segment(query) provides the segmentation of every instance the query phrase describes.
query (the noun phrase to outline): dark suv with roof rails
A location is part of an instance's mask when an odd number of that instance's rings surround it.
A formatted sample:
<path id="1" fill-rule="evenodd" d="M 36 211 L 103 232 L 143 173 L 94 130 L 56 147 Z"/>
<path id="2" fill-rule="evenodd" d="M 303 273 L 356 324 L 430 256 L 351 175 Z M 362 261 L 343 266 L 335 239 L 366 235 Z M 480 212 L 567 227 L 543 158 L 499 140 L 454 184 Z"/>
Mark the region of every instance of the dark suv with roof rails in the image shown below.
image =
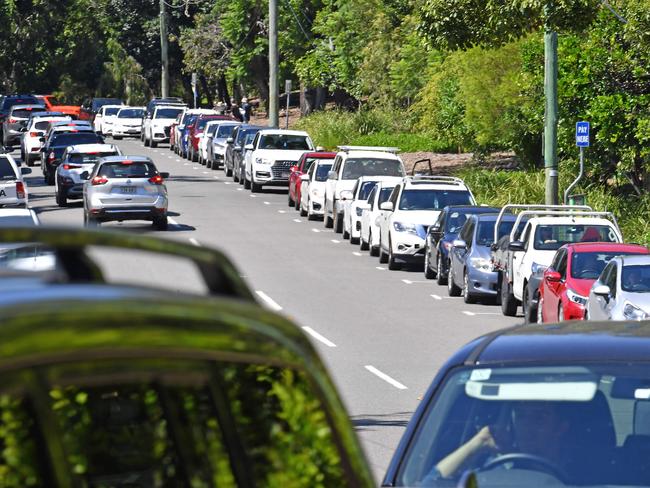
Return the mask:
<path id="1" fill-rule="evenodd" d="M 4 123 L 8 116 L 11 109 L 14 105 L 40 105 L 44 111 L 45 107 L 34 95 L 28 94 L 13 94 L 4 96 L 0 101 L 0 124 L 3 124 L 0 128 L 2 139 L 4 142 Z"/>

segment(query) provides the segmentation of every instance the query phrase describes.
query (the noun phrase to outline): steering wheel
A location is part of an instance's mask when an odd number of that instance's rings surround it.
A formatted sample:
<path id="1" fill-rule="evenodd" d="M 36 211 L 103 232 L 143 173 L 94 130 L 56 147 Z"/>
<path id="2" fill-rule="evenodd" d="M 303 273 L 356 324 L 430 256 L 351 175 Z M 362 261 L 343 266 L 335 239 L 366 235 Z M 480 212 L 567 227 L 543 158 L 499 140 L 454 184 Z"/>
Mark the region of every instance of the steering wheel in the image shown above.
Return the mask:
<path id="1" fill-rule="evenodd" d="M 527 466 L 535 470 L 544 472 L 553 476 L 565 484 L 568 477 L 562 469 L 547 459 L 539 456 L 523 453 L 508 453 L 498 455 L 496 458 L 488 460 L 480 470 L 488 470 L 493 469 L 505 463 L 512 463 Z"/>
<path id="2" fill-rule="evenodd" d="M 585 268 L 581 270 L 580 270 L 578 274 L 577 278 L 588 279 L 596 278 L 600 275 L 600 271 L 598 269 L 594 268 Z"/>

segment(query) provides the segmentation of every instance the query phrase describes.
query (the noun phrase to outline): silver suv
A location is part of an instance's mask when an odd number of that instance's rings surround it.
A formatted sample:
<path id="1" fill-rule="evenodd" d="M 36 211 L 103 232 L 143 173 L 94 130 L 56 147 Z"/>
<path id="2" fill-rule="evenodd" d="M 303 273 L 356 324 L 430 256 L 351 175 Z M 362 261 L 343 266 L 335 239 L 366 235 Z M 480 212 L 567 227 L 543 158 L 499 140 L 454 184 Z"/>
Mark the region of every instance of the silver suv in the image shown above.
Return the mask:
<path id="1" fill-rule="evenodd" d="M 88 226 L 97 226 L 102 222 L 132 220 L 151 220 L 156 230 L 166 230 L 168 226 L 167 212 L 168 204 L 168 197 L 164 179 L 169 177 L 169 173 L 159 173 L 152 160 L 144 156 L 108 156 L 100 159 L 91 173 L 84 172 L 82 176 L 87 180 L 83 187 L 84 223 Z"/>

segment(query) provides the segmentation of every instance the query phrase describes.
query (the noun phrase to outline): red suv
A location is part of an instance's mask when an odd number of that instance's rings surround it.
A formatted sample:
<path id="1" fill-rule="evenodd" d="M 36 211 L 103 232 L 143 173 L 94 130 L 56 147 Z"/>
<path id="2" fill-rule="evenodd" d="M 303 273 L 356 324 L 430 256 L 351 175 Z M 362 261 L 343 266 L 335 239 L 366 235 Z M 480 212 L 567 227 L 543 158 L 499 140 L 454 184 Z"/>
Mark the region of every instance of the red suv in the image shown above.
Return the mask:
<path id="1" fill-rule="evenodd" d="M 545 272 L 539 288 L 540 296 L 538 322 L 558 322 L 566 320 L 583 320 L 588 296 L 591 287 L 611 258 L 619 255 L 646 254 L 650 252 L 646 247 L 635 244 L 613 243 L 585 243 L 564 244 L 556 253 L 550 266 Z"/>
<path id="2" fill-rule="evenodd" d="M 223 115 L 201 114 L 194 121 L 188 130 L 188 141 L 187 156 L 190 161 L 198 161 L 198 149 L 199 140 L 208 122 L 216 120 L 229 120 L 227 121 L 235 120 L 231 115 Z"/>
<path id="3" fill-rule="evenodd" d="M 289 182 L 288 201 L 288 206 L 295 206 L 296 210 L 300 210 L 301 190 L 301 176 L 307 173 L 313 162 L 318 159 L 333 159 L 337 156 L 335 152 L 307 152 L 302 155 L 297 164 L 290 168 Z"/>

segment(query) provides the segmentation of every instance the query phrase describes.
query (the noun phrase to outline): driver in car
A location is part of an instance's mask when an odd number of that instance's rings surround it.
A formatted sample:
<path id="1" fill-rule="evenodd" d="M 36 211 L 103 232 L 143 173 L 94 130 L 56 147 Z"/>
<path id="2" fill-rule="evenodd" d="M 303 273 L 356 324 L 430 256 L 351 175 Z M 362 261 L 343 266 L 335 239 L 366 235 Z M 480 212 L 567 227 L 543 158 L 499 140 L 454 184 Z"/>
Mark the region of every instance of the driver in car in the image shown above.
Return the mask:
<path id="1" fill-rule="evenodd" d="M 636 266 L 632 266 L 625 268 L 623 273 L 624 285 L 625 289 L 634 291 L 640 288 L 644 288 L 643 278 L 641 270 Z"/>
<path id="2" fill-rule="evenodd" d="M 517 453 L 526 454 L 540 459 L 540 463 L 546 461 L 551 465 L 561 467 L 564 463 L 562 446 L 564 437 L 569 428 L 569 422 L 563 418 L 557 404 L 546 402 L 527 402 L 515 404 L 512 410 L 512 435 L 510 440 L 504 428 L 497 426 L 484 426 L 467 442 L 445 457 L 435 467 L 434 478 L 452 478 L 473 467 L 481 459 L 487 457 L 489 464 L 491 456 L 496 461 L 500 454 L 511 453 Z"/>

